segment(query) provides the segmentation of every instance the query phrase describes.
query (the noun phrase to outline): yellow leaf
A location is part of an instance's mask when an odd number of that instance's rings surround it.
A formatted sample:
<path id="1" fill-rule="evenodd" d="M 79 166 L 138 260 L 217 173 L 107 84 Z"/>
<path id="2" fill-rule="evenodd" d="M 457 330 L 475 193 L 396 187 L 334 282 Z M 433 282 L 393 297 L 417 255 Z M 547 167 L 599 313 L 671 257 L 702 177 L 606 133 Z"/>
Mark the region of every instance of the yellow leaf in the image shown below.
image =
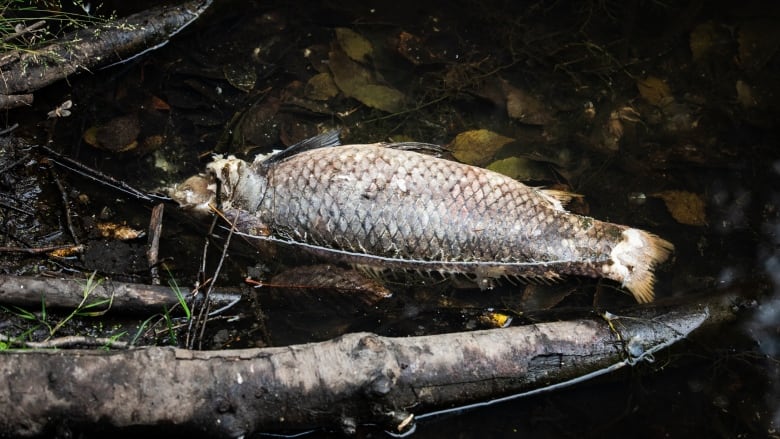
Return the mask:
<path id="1" fill-rule="evenodd" d="M 675 190 L 670 190 L 652 194 L 650 195 L 653 197 L 661 198 L 672 216 L 676 221 L 682 224 L 698 226 L 703 226 L 707 224 L 706 219 L 706 210 L 705 203 L 700 196 L 692 192 Z"/>
<path id="2" fill-rule="evenodd" d="M 453 156 L 458 160 L 464 163 L 473 165 L 482 166 L 489 163 L 495 153 L 505 145 L 516 140 L 485 129 L 480 129 L 463 132 L 457 135 L 451 146 Z"/>
<path id="3" fill-rule="evenodd" d="M 365 84 L 353 90 L 352 96 L 368 106 L 374 108 L 391 113 L 402 111 L 405 100 L 405 95 L 397 89 L 385 85 L 375 84 Z"/>
<path id="4" fill-rule="evenodd" d="M 139 238 L 145 235 L 143 231 L 134 229 L 124 224 L 120 224 L 107 222 L 96 223 L 96 226 L 102 237 L 120 240 L 131 240 Z"/>
<path id="5" fill-rule="evenodd" d="M 523 181 L 542 180 L 553 178 L 552 172 L 551 174 L 542 163 L 527 158 L 511 156 L 506 158 L 497 160 L 489 164 L 486 168 L 493 171 L 503 174 L 517 180 Z"/>
<path id="6" fill-rule="evenodd" d="M 370 71 L 360 64 L 352 60 L 341 51 L 335 50 L 329 53 L 329 66 L 335 83 L 346 96 L 354 98 L 373 108 L 392 113 L 402 110 L 405 100 L 405 95 L 398 90 L 386 85 L 378 84 Z"/>
<path id="7" fill-rule="evenodd" d="M 366 61 L 373 51 L 372 44 L 364 37 L 351 29 L 345 28 L 336 28 L 335 31 L 338 42 L 344 52 L 352 59 L 359 62 L 363 62 Z"/>
<path id="8" fill-rule="evenodd" d="M 487 326 L 491 327 L 500 328 L 506 327 L 510 325 L 512 321 L 512 317 L 508 315 L 502 313 L 494 312 L 487 312 L 482 315 L 479 318 L 480 321 Z"/>

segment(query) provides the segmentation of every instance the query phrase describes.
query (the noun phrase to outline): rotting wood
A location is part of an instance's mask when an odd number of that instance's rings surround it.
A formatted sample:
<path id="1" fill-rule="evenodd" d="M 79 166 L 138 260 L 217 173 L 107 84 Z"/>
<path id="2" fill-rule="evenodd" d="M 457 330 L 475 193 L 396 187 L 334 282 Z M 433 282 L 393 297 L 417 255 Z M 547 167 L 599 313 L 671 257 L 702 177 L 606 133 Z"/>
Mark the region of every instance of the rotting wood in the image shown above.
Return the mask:
<path id="1" fill-rule="evenodd" d="M 63 428 L 77 429 L 100 425 L 101 431 L 132 426 L 166 426 L 211 437 L 239 437 L 260 431 L 307 429 L 319 427 L 340 428 L 349 433 L 362 423 L 374 423 L 393 431 L 413 428 L 415 416 L 458 405 L 488 400 L 516 393 L 550 389 L 650 359 L 656 351 L 682 339 L 704 324 L 720 323 L 734 316 L 733 297 L 719 296 L 672 308 L 644 307 L 604 318 L 554 322 L 492 330 L 394 339 L 367 333 L 354 333 L 325 342 L 274 348 L 205 352 L 159 347 L 111 352 L 84 351 L 9 351 L 0 353 L 0 370 L 6 381 L 0 388 L 0 430 L 12 436 L 33 436 Z"/>
<path id="2" fill-rule="evenodd" d="M 169 38 L 192 22 L 211 4 L 211 0 L 195 0 L 176 6 L 163 6 L 150 9 L 110 23 L 76 31 L 51 44 L 34 50 L 12 51 L 0 55 L 0 108 L 8 108 L 31 103 L 33 97 L 30 93 L 79 71 L 84 71 L 121 62 L 165 44 Z"/>

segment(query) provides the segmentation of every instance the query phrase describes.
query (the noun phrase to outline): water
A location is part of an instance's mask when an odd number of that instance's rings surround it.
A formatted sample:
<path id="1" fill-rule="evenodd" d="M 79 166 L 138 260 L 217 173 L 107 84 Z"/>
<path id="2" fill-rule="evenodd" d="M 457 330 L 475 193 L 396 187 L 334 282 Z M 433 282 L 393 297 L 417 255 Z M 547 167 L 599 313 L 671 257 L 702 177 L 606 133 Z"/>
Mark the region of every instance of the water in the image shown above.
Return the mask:
<path id="1" fill-rule="evenodd" d="M 656 361 L 556 392 L 420 421 L 415 437 L 692 437 L 764 437 L 777 434 L 780 412 L 777 405 L 780 295 L 779 219 L 780 160 L 777 153 L 778 33 L 763 19 L 779 12 L 757 3 L 715 3 L 703 8 L 640 2 L 625 3 L 490 2 L 434 4 L 311 4 L 222 2 L 169 45 L 133 63 L 77 77 L 36 94 L 36 107 L 8 113 L 5 120 L 23 122 L 18 134 L 41 142 L 51 136 L 53 148 L 145 191 L 156 190 L 200 171 L 209 153 L 262 153 L 330 127 L 340 127 L 347 142 L 411 139 L 444 144 L 468 129 L 489 129 L 516 140 L 493 157 L 521 156 L 531 161 L 526 171 L 544 185 L 560 185 L 585 197 L 571 208 L 598 218 L 651 230 L 676 244 L 674 260 L 660 270 L 656 289 L 659 300 L 733 288 L 756 303 L 734 323 L 700 334 L 657 356 Z M 292 299 L 274 301 L 274 294 L 256 290 L 257 303 L 230 311 L 240 322 L 215 321 L 209 328 L 209 347 L 238 347 L 320 340 L 354 329 L 397 335 L 464 329 L 486 308 L 519 309 L 522 287 L 506 286 L 498 292 L 473 294 L 438 285 L 430 288 L 391 287 L 395 296 L 380 304 L 322 304 L 287 290 Z M 404 111 L 392 115 L 340 93 L 323 101 L 310 98 L 307 82 L 315 73 L 328 71 L 329 51 L 338 50 L 333 27 L 346 27 L 364 36 L 374 49 L 360 72 L 379 84 L 389 84 L 406 96 Z M 180 285 L 198 281 L 206 224 L 167 209 L 161 249 Z M 86 193 L 91 201 L 73 206 L 77 218 L 101 217 L 144 228 L 149 214 L 147 205 L 67 172 L 61 172 L 70 198 Z M 258 265 L 254 249 L 236 239 L 218 280 L 223 286 L 238 287 L 247 273 L 270 274 L 301 261 L 278 254 Z M 138 121 L 137 149 L 120 154 L 96 150 L 82 141 L 83 131 L 127 116 Z M 630 304 L 630 300 L 609 290 L 615 286 L 579 278 L 561 305 L 589 312 L 595 299 L 602 308 Z M 705 203 L 704 222 L 686 225 L 669 208 L 657 194 L 672 190 L 694 195 Z M 43 178 L 39 186 L 23 192 L 51 206 L 58 205 L 58 191 Z M 71 117 L 42 123 L 43 115 L 67 98 L 75 102 Z M 53 211 L 43 231 L 38 223 L 25 230 L 36 244 L 59 228 Z M 25 259 L 7 259 L 5 270 L 61 269 Z M 112 272 L 143 281 L 146 275 L 120 263 Z M 210 246 L 209 271 L 217 265 L 220 240 Z M 108 271 L 65 261 L 67 269 Z M 360 436 L 383 436 L 383 432 L 364 427 Z M 78 220 L 77 228 L 87 234 L 87 220 Z"/>

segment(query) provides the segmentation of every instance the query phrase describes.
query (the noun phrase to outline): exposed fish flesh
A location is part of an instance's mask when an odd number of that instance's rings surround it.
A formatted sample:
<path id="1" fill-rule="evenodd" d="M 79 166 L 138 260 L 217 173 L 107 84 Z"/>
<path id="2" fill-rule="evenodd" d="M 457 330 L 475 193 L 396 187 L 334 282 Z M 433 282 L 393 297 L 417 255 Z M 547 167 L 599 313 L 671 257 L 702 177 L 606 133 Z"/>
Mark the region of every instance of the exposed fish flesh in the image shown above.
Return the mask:
<path id="1" fill-rule="evenodd" d="M 207 166 L 207 173 L 192 177 L 171 191 L 171 196 L 183 206 L 203 212 L 217 206 L 235 225 L 237 232 L 261 239 L 289 243 L 329 260 L 384 269 L 468 274 L 486 288 L 495 278 L 510 277 L 557 279 L 562 273 L 607 278 L 620 282 L 641 303 L 653 300 L 654 266 L 666 260 L 674 245 L 648 232 L 567 212 L 562 205 L 565 194 L 533 188 L 501 174 L 410 150 L 430 144 L 383 144 L 339 145 L 337 134 L 327 133 L 300 143 L 269 157 L 259 156 L 251 163 L 232 157 L 218 157 Z"/>

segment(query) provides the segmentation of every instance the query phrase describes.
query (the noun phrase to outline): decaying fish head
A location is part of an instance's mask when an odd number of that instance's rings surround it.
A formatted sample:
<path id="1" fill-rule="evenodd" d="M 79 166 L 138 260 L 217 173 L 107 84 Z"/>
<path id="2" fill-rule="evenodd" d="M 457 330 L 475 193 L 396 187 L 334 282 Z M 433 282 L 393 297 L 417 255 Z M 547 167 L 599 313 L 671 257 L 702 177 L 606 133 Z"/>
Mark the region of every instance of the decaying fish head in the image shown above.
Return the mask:
<path id="1" fill-rule="evenodd" d="M 249 166 L 246 162 L 231 155 L 227 157 L 217 155 L 212 162 L 207 165 L 206 172 L 191 177 L 169 191 L 169 196 L 183 208 L 198 213 L 208 213 L 220 204 L 223 209 L 229 209 L 233 200 L 253 191 L 247 184 L 255 183 L 254 173 L 248 172 L 245 168 Z"/>
<path id="2" fill-rule="evenodd" d="M 169 191 L 169 196 L 183 208 L 195 213 L 207 214 L 217 209 L 243 232 L 258 236 L 268 234 L 266 226 L 254 215 L 266 192 L 267 183 L 263 172 L 257 172 L 253 165 L 233 156 L 224 157 L 216 156 L 212 162 L 207 165 L 206 172 L 189 178 Z"/>
<path id="3" fill-rule="evenodd" d="M 216 198 L 217 184 L 212 174 L 200 174 L 191 177 L 169 190 L 169 196 L 180 205 L 181 208 L 197 213 L 209 213 L 211 210 L 211 206 L 215 206 Z"/>

